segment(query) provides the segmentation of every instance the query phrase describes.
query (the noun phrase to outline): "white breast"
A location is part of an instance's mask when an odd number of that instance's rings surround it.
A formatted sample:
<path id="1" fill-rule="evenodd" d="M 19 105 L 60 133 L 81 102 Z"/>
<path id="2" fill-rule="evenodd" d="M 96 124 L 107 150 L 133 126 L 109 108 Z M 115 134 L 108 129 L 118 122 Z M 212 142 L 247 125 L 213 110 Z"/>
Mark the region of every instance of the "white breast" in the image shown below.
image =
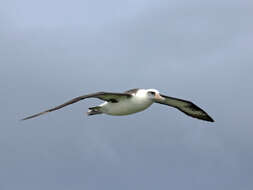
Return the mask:
<path id="1" fill-rule="evenodd" d="M 106 102 L 100 105 L 102 107 L 101 109 L 103 112 L 104 113 L 111 115 L 126 115 L 131 114 L 142 111 L 149 107 L 153 102 L 152 100 L 145 96 L 134 96 L 130 98 L 122 100 L 117 103 L 114 103 Z"/>

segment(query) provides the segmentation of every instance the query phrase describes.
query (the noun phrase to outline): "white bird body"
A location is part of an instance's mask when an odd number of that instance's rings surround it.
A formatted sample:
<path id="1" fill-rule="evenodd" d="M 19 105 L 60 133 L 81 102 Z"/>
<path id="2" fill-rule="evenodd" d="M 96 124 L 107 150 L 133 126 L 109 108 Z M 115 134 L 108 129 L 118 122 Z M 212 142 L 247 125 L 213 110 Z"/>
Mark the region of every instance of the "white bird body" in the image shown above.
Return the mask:
<path id="1" fill-rule="evenodd" d="M 136 94 L 135 93 L 131 99 L 124 99 L 120 101 L 117 103 L 105 102 L 98 106 L 102 108 L 100 110 L 104 113 L 110 115 L 119 115 L 117 116 L 123 115 L 127 115 L 139 112 L 144 110 L 148 108 L 153 102 L 148 96 L 146 92 L 146 90 L 143 89 L 139 90 L 138 90 Z"/>
<path id="2" fill-rule="evenodd" d="M 185 100 L 171 97 L 160 94 L 158 90 L 154 89 L 131 89 L 123 93 L 107 92 L 99 92 L 85 95 L 74 98 L 60 105 L 44 111 L 24 118 L 21 120 L 26 120 L 57 110 L 69 105 L 88 98 L 97 98 L 105 101 L 98 106 L 89 108 L 87 115 L 105 114 L 118 116 L 123 115 L 127 115 L 142 111 L 146 109 L 154 103 L 158 103 L 176 108 L 184 113 L 189 116 L 199 119 L 211 122 L 215 121 L 203 110 L 190 101 Z"/>

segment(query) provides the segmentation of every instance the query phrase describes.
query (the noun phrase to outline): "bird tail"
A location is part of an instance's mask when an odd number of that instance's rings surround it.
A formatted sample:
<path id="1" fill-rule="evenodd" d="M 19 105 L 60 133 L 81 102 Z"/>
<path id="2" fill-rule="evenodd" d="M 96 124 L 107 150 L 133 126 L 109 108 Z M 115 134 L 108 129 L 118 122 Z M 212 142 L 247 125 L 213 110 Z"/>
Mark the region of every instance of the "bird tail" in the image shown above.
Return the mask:
<path id="1" fill-rule="evenodd" d="M 88 115 L 89 116 L 98 114 L 102 114 L 104 112 L 101 111 L 101 107 L 99 106 L 94 107 L 88 108 L 87 116 Z"/>

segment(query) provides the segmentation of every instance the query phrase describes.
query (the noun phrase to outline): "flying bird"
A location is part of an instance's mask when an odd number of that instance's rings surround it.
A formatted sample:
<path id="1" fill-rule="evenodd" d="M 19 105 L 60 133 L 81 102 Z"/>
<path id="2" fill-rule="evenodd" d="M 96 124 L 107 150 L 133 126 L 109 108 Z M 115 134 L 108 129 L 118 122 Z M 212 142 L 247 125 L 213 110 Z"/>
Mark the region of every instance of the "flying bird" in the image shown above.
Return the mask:
<path id="1" fill-rule="evenodd" d="M 133 89 L 123 92 L 125 93 L 103 92 L 99 92 L 85 95 L 77 97 L 66 102 L 60 105 L 44 111 L 24 118 L 21 120 L 27 120 L 62 108 L 69 105 L 88 98 L 96 98 L 100 99 L 104 101 L 103 103 L 97 106 L 88 108 L 87 115 L 105 114 L 117 116 L 133 114 L 142 111 L 146 109 L 154 103 L 158 103 L 176 108 L 191 117 L 210 122 L 214 122 L 214 120 L 203 110 L 193 103 L 189 101 L 172 97 L 167 96 L 160 94 L 158 90 L 154 89 L 141 89 L 135 88 L 137 89 Z"/>

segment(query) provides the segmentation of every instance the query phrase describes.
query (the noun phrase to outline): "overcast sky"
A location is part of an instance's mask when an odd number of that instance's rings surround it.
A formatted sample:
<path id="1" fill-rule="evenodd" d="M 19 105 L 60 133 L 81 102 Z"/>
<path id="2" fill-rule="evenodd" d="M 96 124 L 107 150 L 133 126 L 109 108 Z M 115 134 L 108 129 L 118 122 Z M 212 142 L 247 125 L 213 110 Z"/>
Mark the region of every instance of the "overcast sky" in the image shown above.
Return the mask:
<path id="1" fill-rule="evenodd" d="M 169 1 L 155 0 L 131 0 L 125 1 L 113 0 L 75 1 L 57 0 L 51 1 L 9 0 L 1 3 L 0 10 L 0 127 L 0 190 L 70 190 L 96 190 L 100 189 L 121 190 L 160 189 L 229 190 L 253 190 L 253 149 L 253 124 L 252 119 L 253 75 L 253 0 L 173 0 Z M 21 118 L 62 103 L 76 96 L 98 91 L 112 91 L 119 92 L 136 87 L 143 88 L 155 88 L 164 94 L 192 101 L 208 112 L 217 122 L 211 123 L 191 118 L 172 108 L 160 105 L 153 105 L 146 111 L 133 115 L 121 117 L 102 115 L 86 117 L 87 108 L 100 104 L 101 100 L 89 99 L 32 120 L 20 122 Z"/>

